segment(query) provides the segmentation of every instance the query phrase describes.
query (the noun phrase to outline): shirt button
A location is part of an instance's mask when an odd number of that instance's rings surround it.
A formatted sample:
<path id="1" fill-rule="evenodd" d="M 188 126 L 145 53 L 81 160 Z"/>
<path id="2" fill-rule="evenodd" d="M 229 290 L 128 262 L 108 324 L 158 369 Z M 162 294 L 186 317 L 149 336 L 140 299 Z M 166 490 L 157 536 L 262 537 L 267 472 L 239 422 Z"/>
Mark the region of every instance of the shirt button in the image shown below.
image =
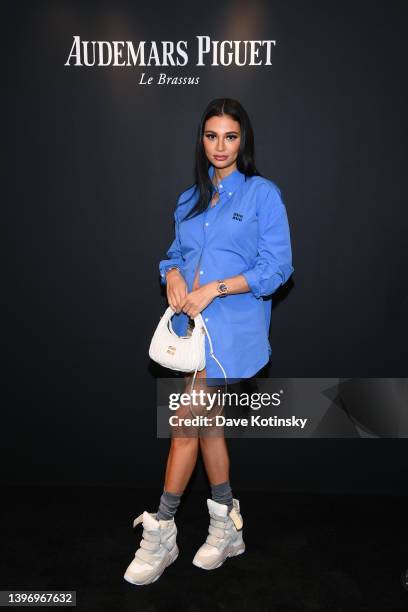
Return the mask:
<path id="1" fill-rule="evenodd" d="M 208 323 L 208 317 L 207 317 L 204 319 L 206 323 L 207 321 Z"/>
<path id="2" fill-rule="evenodd" d="M 229 192 L 229 196 L 233 195 L 232 194 L 232 192 Z"/>
<path id="3" fill-rule="evenodd" d="M 200 270 L 200 274 L 203 274 L 203 270 Z"/>
<path id="4" fill-rule="evenodd" d="M 219 187 L 222 188 L 224 186 L 221 184 L 219 184 Z"/>
<path id="5" fill-rule="evenodd" d="M 209 222 L 206 222 L 205 225 L 208 226 L 209 224 Z"/>

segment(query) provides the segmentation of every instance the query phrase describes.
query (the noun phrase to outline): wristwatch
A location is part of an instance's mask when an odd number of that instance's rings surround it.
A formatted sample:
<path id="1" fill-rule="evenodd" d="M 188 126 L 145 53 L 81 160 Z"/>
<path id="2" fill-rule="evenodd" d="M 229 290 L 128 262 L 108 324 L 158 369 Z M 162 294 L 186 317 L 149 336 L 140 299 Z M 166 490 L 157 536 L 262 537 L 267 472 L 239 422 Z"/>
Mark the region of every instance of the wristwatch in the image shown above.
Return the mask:
<path id="1" fill-rule="evenodd" d="M 218 290 L 219 297 L 224 297 L 226 296 L 228 292 L 228 288 L 224 281 L 224 280 L 217 279 L 217 284 L 218 282 L 217 288 L 217 292 Z"/>

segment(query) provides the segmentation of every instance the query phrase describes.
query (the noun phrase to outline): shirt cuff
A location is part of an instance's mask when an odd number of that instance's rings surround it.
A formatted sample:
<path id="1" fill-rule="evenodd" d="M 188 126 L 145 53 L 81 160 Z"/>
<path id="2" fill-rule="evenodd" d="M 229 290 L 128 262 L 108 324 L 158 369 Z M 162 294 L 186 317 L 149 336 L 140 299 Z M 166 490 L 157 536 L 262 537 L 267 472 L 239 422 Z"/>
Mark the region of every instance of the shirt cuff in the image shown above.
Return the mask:
<path id="1" fill-rule="evenodd" d="M 264 295 L 269 295 L 273 293 L 282 283 L 282 277 L 280 274 L 276 273 L 272 275 L 267 284 L 268 286 L 267 293 L 264 292 L 261 281 L 260 283 L 258 272 L 253 268 L 242 273 L 245 278 L 250 289 L 253 294 L 257 299 Z"/>
<path id="2" fill-rule="evenodd" d="M 160 263 L 159 267 L 161 284 L 166 286 L 166 274 L 168 269 L 177 266 L 181 273 L 181 267 L 178 263 L 174 262 L 168 262 L 166 263 Z"/>

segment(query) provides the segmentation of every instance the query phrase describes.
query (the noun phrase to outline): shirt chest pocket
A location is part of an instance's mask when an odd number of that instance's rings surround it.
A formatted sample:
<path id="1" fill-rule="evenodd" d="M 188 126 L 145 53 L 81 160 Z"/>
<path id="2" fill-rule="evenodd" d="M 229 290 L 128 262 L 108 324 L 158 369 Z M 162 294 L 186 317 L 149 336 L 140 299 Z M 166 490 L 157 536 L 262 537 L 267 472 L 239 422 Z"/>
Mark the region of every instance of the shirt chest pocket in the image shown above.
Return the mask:
<path id="1" fill-rule="evenodd" d="M 233 210 L 229 214 L 227 219 L 225 221 L 224 234 L 226 239 L 228 237 L 232 244 L 237 248 L 249 247 L 251 246 L 256 247 L 258 231 L 258 220 L 255 213 L 250 210 Z"/>

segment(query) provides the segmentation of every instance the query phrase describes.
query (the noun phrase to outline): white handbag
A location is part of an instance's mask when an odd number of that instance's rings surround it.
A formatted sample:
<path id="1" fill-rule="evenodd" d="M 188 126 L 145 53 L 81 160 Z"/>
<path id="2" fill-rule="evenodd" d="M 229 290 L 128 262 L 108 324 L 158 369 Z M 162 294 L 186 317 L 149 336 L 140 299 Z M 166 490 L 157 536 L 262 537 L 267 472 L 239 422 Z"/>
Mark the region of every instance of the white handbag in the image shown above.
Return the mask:
<path id="1" fill-rule="evenodd" d="M 211 338 L 200 312 L 194 319 L 194 327 L 187 336 L 178 336 L 174 331 L 172 326 L 171 319 L 175 312 L 169 305 L 165 312 L 160 318 L 160 320 L 152 338 L 149 349 L 149 357 L 162 366 L 170 369 L 188 373 L 194 371 L 191 388 L 192 391 L 196 378 L 197 370 L 203 370 L 206 365 L 205 340 L 205 334 L 207 334 L 210 347 L 210 353 L 220 367 L 223 372 L 225 380 L 225 386 L 227 390 L 227 376 L 225 371 L 221 364 L 213 353 L 213 348 Z"/>

